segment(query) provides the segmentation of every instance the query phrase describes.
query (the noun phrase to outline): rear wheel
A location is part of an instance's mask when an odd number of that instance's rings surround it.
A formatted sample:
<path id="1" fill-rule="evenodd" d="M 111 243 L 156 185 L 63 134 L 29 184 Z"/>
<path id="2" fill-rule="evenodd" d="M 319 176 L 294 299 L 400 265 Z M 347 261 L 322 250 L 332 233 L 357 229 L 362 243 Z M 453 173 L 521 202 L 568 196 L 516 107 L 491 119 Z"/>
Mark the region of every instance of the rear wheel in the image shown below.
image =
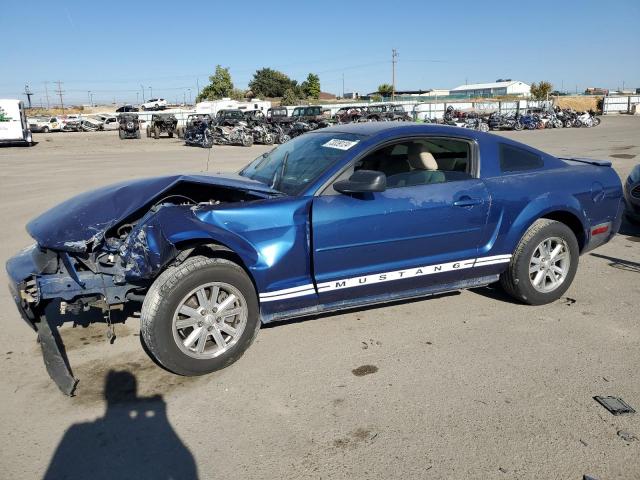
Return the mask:
<path id="1" fill-rule="evenodd" d="M 121 140 L 125 138 L 125 136 L 123 130 L 119 129 L 119 137 Z"/>
<path id="2" fill-rule="evenodd" d="M 575 235 L 569 227 L 560 222 L 548 219 L 538 219 L 525 233 L 519 243 L 509 265 L 509 269 L 501 275 L 500 281 L 505 291 L 518 300 L 531 305 L 539 305 L 553 302 L 562 296 L 570 286 L 576 273 L 579 256 L 579 246 Z"/>
<path id="3" fill-rule="evenodd" d="M 43 133 L 47 133 L 49 132 L 49 128 L 46 126 L 44 127 L 43 127 L 42 131 Z"/>
<path id="4" fill-rule="evenodd" d="M 524 127 L 524 126 L 521 122 L 517 121 L 514 125 L 514 130 L 518 131 L 522 131 Z"/>
<path id="5" fill-rule="evenodd" d="M 147 138 L 150 138 L 151 136 L 151 130 L 150 126 L 147 126 L 146 129 L 146 134 Z"/>
<path id="6" fill-rule="evenodd" d="M 250 279 L 241 267 L 227 260 L 200 257 L 192 257 L 177 267 L 171 267 L 158 277 L 145 297 L 141 315 L 141 333 L 145 343 L 153 357 L 163 366 L 174 373 L 191 376 L 206 374 L 224 368 L 237 360 L 251 344 L 257 335 L 260 325 L 257 295 Z"/>
<path id="7" fill-rule="evenodd" d="M 160 134 L 160 128 L 156 126 L 154 129 L 154 138 L 157 139 L 159 138 Z"/>

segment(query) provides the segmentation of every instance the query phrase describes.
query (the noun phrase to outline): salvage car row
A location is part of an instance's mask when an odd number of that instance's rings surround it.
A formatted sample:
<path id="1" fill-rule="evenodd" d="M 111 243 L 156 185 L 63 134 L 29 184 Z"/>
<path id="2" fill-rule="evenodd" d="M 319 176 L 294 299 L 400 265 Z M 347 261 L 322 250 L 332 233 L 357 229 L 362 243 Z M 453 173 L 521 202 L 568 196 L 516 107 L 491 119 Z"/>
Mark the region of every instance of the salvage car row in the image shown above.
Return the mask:
<path id="1" fill-rule="evenodd" d="M 29 129 L 33 132 L 38 133 L 42 133 L 72 131 L 92 131 L 115 130 L 119 128 L 117 116 L 113 115 L 98 114 L 85 116 L 83 115 L 70 114 L 63 116 L 37 116 L 28 118 Z"/>

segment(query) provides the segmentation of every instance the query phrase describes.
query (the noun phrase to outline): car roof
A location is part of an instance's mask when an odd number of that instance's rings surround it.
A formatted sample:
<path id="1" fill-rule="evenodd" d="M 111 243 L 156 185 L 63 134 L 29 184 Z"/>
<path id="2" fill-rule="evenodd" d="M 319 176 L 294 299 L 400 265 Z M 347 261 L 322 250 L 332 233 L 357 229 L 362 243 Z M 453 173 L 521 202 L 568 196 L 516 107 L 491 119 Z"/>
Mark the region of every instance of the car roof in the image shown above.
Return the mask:
<path id="1" fill-rule="evenodd" d="M 385 133 L 396 133 L 400 136 L 410 134 L 460 135 L 466 137 L 478 138 L 482 132 L 480 132 L 470 129 L 465 129 L 445 125 L 423 124 L 408 121 L 406 122 L 371 122 L 344 124 L 327 127 L 318 131 L 325 132 L 348 133 L 369 136 L 373 136 Z"/>

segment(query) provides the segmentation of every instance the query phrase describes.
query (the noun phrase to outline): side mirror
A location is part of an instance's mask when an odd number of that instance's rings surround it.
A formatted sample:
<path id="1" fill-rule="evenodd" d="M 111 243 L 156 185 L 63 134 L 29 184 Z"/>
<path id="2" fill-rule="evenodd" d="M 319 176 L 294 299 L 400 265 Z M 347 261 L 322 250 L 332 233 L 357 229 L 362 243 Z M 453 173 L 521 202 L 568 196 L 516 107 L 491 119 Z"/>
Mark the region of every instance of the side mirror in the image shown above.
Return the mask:
<path id="1" fill-rule="evenodd" d="M 342 180 L 334 183 L 333 188 L 337 191 L 344 194 L 380 192 L 386 190 L 386 175 L 382 172 L 370 170 L 358 170 L 347 180 Z"/>

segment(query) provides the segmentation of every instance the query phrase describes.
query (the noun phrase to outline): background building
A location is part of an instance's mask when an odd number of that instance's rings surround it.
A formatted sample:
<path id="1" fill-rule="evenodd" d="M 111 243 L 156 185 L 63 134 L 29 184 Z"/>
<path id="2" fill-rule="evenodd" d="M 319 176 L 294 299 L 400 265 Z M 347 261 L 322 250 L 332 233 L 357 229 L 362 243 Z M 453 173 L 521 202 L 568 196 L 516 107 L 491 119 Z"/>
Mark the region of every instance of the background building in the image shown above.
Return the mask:
<path id="1" fill-rule="evenodd" d="M 462 85 L 455 88 L 450 91 L 450 95 L 462 95 L 470 97 L 495 96 L 505 95 L 530 96 L 530 85 L 520 81 L 509 80 L 501 80 L 491 83 L 485 83 Z"/>

